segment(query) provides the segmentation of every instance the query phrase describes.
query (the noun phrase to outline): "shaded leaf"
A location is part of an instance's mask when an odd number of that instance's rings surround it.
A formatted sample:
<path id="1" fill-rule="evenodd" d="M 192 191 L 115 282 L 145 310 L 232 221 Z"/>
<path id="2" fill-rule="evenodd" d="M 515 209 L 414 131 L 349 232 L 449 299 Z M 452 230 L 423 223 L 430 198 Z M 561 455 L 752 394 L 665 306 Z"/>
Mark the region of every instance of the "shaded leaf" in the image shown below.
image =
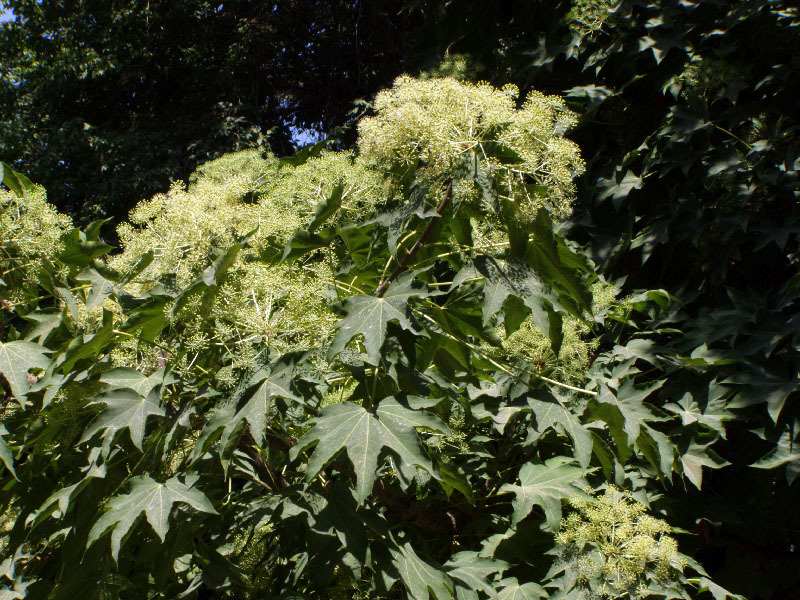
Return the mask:
<path id="1" fill-rule="evenodd" d="M 551 427 L 558 425 L 573 440 L 574 450 L 574 455 L 582 467 L 586 468 L 590 463 L 593 445 L 591 434 L 570 411 L 557 402 L 555 398 L 547 402 L 532 398 L 527 401 L 536 418 L 536 430 L 540 433 Z"/>
<path id="2" fill-rule="evenodd" d="M 49 351 L 36 343 L 21 341 L 14 341 L 5 343 L 0 342 L 0 372 L 7 380 L 14 396 L 24 409 L 24 398 L 30 388 L 28 373 L 30 369 L 43 369 L 47 367 L 50 361 L 45 354 Z"/>
<path id="3" fill-rule="evenodd" d="M 160 395 L 157 390 L 151 391 L 146 397 L 130 389 L 119 389 L 96 397 L 91 404 L 106 404 L 106 408 L 92 421 L 86 429 L 79 443 L 88 442 L 98 431 L 105 431 L 104 438 L 104 448 L 108 449 L 117 433 L 124 429 L 128 429 L 132 441 L 137 448 L 141 450 L 147 419 L 151 416 L 164 416 L 165 410 L 160 401 Z"/>
<path id="4" fill-rule="evenodd" d="M 410 544 L 405 544 L 399 549 L 391 549 L 392 560 L 409 595 L 414 600 L 428 600 L 432 598 L 436 600 L 450 600 L 454 594 L 454 586 L 452 581 L 445 573 L 422 560 L 416 553 Z"/>
<path id="5" fill-rule="evenodd" d="M 507 562 L 478 556 L 478 552 L 463 551 L 456 554 L 444 565 L 447 570 L 447 574 L 456 582 L 456 593 L 458 600 L 478 600 L 478 590 L 483 592 L 490 598 L 497 598 L 497 593 L 491 581 L 493 575 L 501 573 L 510 567 Z"/>
<path id="6" fill-rule="evenodd" d="M 406 330 L 413 331 L 414 327 L 410 319 L 410 312 L 407 305 L 409 298 L 427 296 L 426 291 L 412 287 L 414 273 L 405 273 L 390 285 L 382 299 L 375 296 L 360 294 L 351 297 L 344 301 L 343 311 L 345 315 L 336 325 L 337 330 L 328 351 L 328 358 L 332 359 L 345 348 L 346 344 L 356 335 L 362 335 L 368 359 L 371 364 L 378 364 L 380 357 L 380 350 L 385 338 L 387 324 L 391 321 L 395 321 Z"/>
<path id="7" fill-rule="evenodd" d="M 3 436 L 8 433 L 4 424 L 0 422 L 0 459 L 8 470 L 9 470 L 16 479 L 17 477 L 14 467 L 14 461 L 12 452 Z"/>
<path id="8" fill-rule="evenodd" d="M 530 513 L 534 506 L 540 506 L 544 510 L 546 524 L 553 531 L 557 530 L 562 516 L 561 501 L 584 493 L 581 488 L 587 484 L 583 477 L 585 471 L 568 458 L 562 457 L 554 457 L 541 464 L 527 463 L 519 470 L 520 485 L 505 484 L 500 488 L 499 493 L 515 493 L 515 498 L 512 502 L 513 509 L 512 526 L 517 524 Z"/>
<path id="9" fill-rule="evenodd" d="M 142 513 L 145 513 L 147 520 L 162 542 L 169 528 L 169 516 L 176 502 L 188 504 L 197 511 L 218 514 L 205 494 L 173 477 L 164 483 L 159 483 L 147 476 L 140 476 L 130 479 L 130 492 L 124 495 L 115 496 L 108 502 L 106 511 L 91 528 L 86 544 L 87 548 L 97 541 L 107 530 L 112 530 L 111 541 L 112 555 L 117 561 L 121 544 Z"/>

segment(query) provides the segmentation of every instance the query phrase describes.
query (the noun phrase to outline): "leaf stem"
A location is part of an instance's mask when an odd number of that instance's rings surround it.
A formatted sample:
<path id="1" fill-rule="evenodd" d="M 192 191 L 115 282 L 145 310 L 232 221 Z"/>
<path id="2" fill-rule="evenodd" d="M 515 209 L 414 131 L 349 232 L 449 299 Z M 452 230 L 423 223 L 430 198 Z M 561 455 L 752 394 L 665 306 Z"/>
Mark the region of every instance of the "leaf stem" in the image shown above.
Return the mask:
<path id="1" fill-rule="evenodd" d="M 419 251 L 430 235 L 442 214 L 452 199 L 452 180 L 450 180 L 444 197 L 436 209 L 437 215 L 431 218 L 419 238 L 400 260 L 398 265 L 390 275 L 389 277 L 383 280 L 375 291 L 375 295 L 379 298 L 383 297 L 389 285 L 402 273 L 406 270 L 409 263 L 415 254 Z"/>

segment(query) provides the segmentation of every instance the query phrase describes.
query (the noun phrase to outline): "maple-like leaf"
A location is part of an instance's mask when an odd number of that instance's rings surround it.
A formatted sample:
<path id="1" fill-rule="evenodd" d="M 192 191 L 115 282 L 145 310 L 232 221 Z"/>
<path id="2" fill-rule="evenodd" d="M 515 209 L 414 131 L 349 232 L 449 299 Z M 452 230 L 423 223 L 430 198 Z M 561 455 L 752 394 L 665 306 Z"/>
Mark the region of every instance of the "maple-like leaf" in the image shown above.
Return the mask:
<path id="1" fill-rule="evenodd" d="M 498 600 L 540 600 L 549 596 L 546 590 L 538 584 L 531 582 L 519 584 L 515 577 L 500 583 L 508 582 L 497 596 Z"/>
<path id="2" fill-rule="evenodd" d="M 369 362 L 377 365 L 380 359 L 380 350 L 385 338 L 387 324 L 391 321 L 396 321 L 402 327 L 408 330 L 415 330 L 410 317 L 409 298 L 428 295 L 426 291 L 412 287 L 414 273 L 405 273 L 389 286 L 383 297 L 361 294 L 350 297 L 345 300 L 343 307 L 345 315 L 336 325 L 337 330 L 329 348 L 328 357 L 332 359 L 345 348 L 346 344 L 354 337 L 359 334 L 363 336 L 363 342 Z"/>
<path id="3" fill-rule="evenodd" d="M 407 590 L 409 597 L 415 600 L 428 600 L 432 597 L 436 600 L 449 600 L 453 598 L 454 590 L 453 582 L 445 573 L 422 560 L 416 553 L 409 543 L 400 548 L 391 550 L 393 564 L 400 574 L 401 579 Z"/>
<path id="4" fill-rule="evenodd" d="M 615 395 L 608 387 L 603 386 L 591 408 L 593 415 L 608 423 L 612 434 L 619 445 L 630 445 L 638 438 L 642 426 L 649 422 L 656 422 L 668 420 L 667 416 L 652 405 L 644 401 L 649 395 L 663 385 L 664 379 L 642 387 L 636 387 L 631 380 L 627 379 L 621 383 Z"/>
<path id="5" fill-rule="evenodd" d="M 107 510 L 98 520 L 91 529 L 87 541 L 87 549 L 111 528 L 111 541 L 112 555 L 116 561 L 122 542 L 143 511 L 148 521 L 162 542 L 169 528 L 169 516 L 175 502 L 183 502 L 198 511 L 217 514 L 212 504 L 202 492 L 180 481 L 175 476 L 164 483 L 159 483 L 147 476 L 140 476 L 130 479 L 130 493 L 113 497 L 108 503 Z"/>
<path id="6" fill-rule="evenodd" d="M 800 436 L 794 433 L 800 431 L 800 423 L 796 420 L 792 425 L 785 430 L 777 441 L 776 446 L 760 459 L 751 465 L 756 468 L 763 469 L 772 469 L 786 464 L 786 476 L 788 484 L 791 485 L 800 472 Z"/>
<path id="7" fill-rule="evenodd" d="M 557 425 L 561 427 L 573 441 L 575 457 L 584 469 L 588 466 L 591 459 L 593 444 L 591 434 L 572 413 L 556 401 L 547 402 L 536 399 L 529 399 L 528 403 L 536 418 L 536 430 L 539 434 L 549 428 Z M 529 435 L 529 440 L 533 437 Z"/>
<path id="8" fill-rule="evenodd" d="M 22 341 L 13 341 L 6 343 L 0 342 L 0 373 L 5 377 L 9 384 L 13 395 L 24 409 L 25 404 L 24 397 L 30 388 L 30 383 L 27 372 L 32 369 L 46 368 L 50 361 L 45 355 L 48 350 L 38 344 Z"/>
<path id="9" fill-rule="evenodd" d="M 500 488 L 499 493 L 513 492 L 516 496 L 512 503 L 513 508 L 512 525 L 515 525 L 529 514 L 535 505 L 541 506 L 544 511 L 546 523 L 551 530 L 557 530 L 562 516 L 561 501 L 584 493 L 582 487 L 586 485 L 584 478 L 584 470 L 567 457 L 554 457 L 541 464 L 527 463 L 519 470 L 520 485 L 505 484 Z"/>
<path id="10" fill-rule="evenodd" d="M 689 480 L 696 486 L 698 490 L 702 489 L 702 479 L 703 467 L 707 467 L 713 469 L 717 469 L 731 464 L 719 456 L 715 451 L 710 448 L 711 444 L 701 445 L 693 442 L 680 458 L 684 473 Z"/>
<path id="11" fill-rule="evenodd" d="M 386 432 L 386 440 L 391 443 L 387 445 L 398 454 L 404 465 L 412 470 L 418 465 L 432 473 L 433 468 L 425 453 L 415 429 L 417 427 L 425 427 L 440 433 L 451 434 L 449 428 L 437 417 L 421 410 L 413 410 L 402 405 L 393 398 L 388 398 L 381 401 L 376 413 Z"/>
<path id="12" fill-rule="evenodd" d="M 120 389 L 127 388 L 135 391 L 142 396 L 146 396 L 157 386 L 173 383 L 177 380 L 172 373 L 165 373 L 165 369 L 159 369 L 147 376 L 134 369 L 126 367 L 118 367 L 105 372 L 100 376 L 100 381 L 109 385 L 109 389 Z"/>
<path id="13" fill-rule="evenodd" d="M 510 567 L 507 562 L 481 556 L 476 552 L 472 551 L 463 551 L 454 555 L 445 565 L 448 575 L 456 581 L 456 595 L 459 600 L 479 600 L 478 592 L 482 591 L 490 598 L 497 598 L 497 593 L 494 586 L 491 582 L 491 576 L 497 573 L 501 573 Z"/>
<path id="14" fill-rule="evenodd" d="M 691 393 L 686 392 L 678 402 L 665 405 L 665 409 L 681 418 L 682 425 L 686 426 L 696 422 L 716 432 L 725 437 L 725 431 L 724 422 L 734 419 L 735 415 L 728 407 L 728 403 L 723 395 L 709 396 L 704 408 L 700 406 Z"/>
<path id="15" fill-rule="evenodd" d="M 254 440 L 259 446 L 263 445 L 265 428 L 268 421 L 277 410 L 275 398 L 279 397 L 300 402 L 302 398 L 293 390 L 291 379 L 294 363 L 279 365 L 267 375 L 263 372 L 251 380 L 252 386 L 247 390 L 238 404 L 239 409 L 225 426 L 221 439 L 228 440 L 240 426 L 242 420 L 247 422 Z"/>
<path id="16" fill-rule="evenodd" d="M 562 317 L 555 308 L 562 306 L 558 296 L 549 286 L 545 285 L 532 269 L 520 261 L 500 261 L 491 257 L 482 256 L 477 258 L 469 265 L 460 271 L 454 280 L 454 288 L 467 279 L 484 278 L 484 296 L 482 306 L 484 324 L 489 323 L 492 317 L 502 309 L 507 300 L 517 298 L 530 312 L 531 317 L 536 326 L 546 335 L 557 353 L 562 340 Z"/>
<path id="17" fill-rule="evenodd" d="M 93 400 L 91 404 L 106 404 L 106 408 L 87 427 L 79 443 L 87 441 L 99 431 L 105 430 L 104 443 L 104 448 L 108 449 L 118 431 L 127 428 L 132 441 L 137 448 L 141 450 L 147 418 L 151 416 L 164 416 L 165 412 L 160 402 L 160 395 L 157 390 L 151 390 L 146 397 L 131 389 L 118 389 L 99 396 Z"/>
<path id="18" fill-rule="evenodd" d="M 371 491 L 375 478 L 379 455 L 382 448 L 386 447 L 395 452 L 405 464 L 431 469 L 430 459 L 426 456 L 414 430 L 415 426 L 431 426 L 442 429 L 436 420 L 419 411 L 406 410 L 394 400 L 386 399 L 379 407 L 376 415 L 360 406 L 349 402 L 326 406 L 315 420 L 314 427 L 296 442 L 290 453 L 290 457 L 293 461 L 302 450 L 313 444 L 317 444 L 307 466 L 306 477 L 311 481 L 343 448 L 353 465 L 356 477 L 356 498 L 359 503 L 363 502 Z"/>
<path id="19" fill-rule="evenodd" d="M 379 453 L 383 445 L 384 428 L 373 414 L 361 407 L 350 402 L 325 406 L 316 421 L 314 427 L 297 441 L 290 453 L 290 459 L 294 460 L 302 450 L 316 442 L 318 442 L 306 468 L 306 479 L 311 480 L 344 448 L 353 465 L 356 476 L 356 497 L 359 502 L 363 502 L 370 492 L 374 481 Z"/>

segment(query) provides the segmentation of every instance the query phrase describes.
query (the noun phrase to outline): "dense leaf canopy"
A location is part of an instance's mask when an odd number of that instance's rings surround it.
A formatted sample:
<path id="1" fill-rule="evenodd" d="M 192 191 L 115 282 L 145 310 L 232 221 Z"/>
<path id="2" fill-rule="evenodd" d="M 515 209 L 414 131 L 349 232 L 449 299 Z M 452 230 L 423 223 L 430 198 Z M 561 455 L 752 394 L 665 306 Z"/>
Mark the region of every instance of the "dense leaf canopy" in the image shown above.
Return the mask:
<path id="1" fill-rule="evenodd" d="M 311 130 L 310 135 L 350 122 L 355 100 L 367 99 L 403 71 L 403 58 L 415 19 L 390 2 L 294 0 L 255 3 L 248 0 L 219 3 L 205 1 L 149 2 L 144 0 L 71 2 L 16 0 L 2 3 L 13 11 L 16 19 L 0 26 L 0 157 L 46 187 L 54 204 L 84 221 L 112 215 L 121 221 L 136 201 L 167 190 L 172 179 L 185 179 L 200 164 L 230 151 L 257 146 L 283 155 L 293 152 L 292 132 Z M 354 136 L 343 132 L 345 141 L 351 144 Z"/>
<path id="2" fill-rule="evenodd" d="M 1 542 L 0 593 L 12 598 L 294 598 L 456 600 L 575 598 L 785 598 L 796 591 L 798 532 L 800 279 L 797 272 L 800 151 L 795 83 L 800 72 L 800 14 L 781 0 L 539 1 L 420 0 L 401 3 L 252 3 L 67 6 L 53 2 L 9 2 L 19 16 L 2 43 L 4 104 L 21 117 L 5 127 L 0 205 Z M 383 87 L 359 123 L 289 157 L 275 158 L 257 138 L 268 122 L 325 130 L 351 121 L 352 100 Z M 102 220 L 77 229 L 45 203 L 44 191 L 18 172 L 22 167 L 77 216 L 84 200 L 109 214 L 147 196 L 119 226 L 119 251 L 101 241 Z M 85 191 L 94 185 L 81 168 L 108 164 L 103 181 L 132 191 L 113 209 Z M 69 130 L 58 110 L 102 106 L 89 92 L 107 90 L 115 112 Z M 137 132 L 147 130 L 171 158 L 149 163 Z M 181 76 L 214 91 L 193 105 Z M 87 145 L 94 137 L 119 140 L 118 156 Z M 263 93 L 257 102 L 236 82 L 243 71 Z M 190 119 L 215 114 L 205 134 Z M 358 86 L 338 88 L 337 68 Z M 380 26 L 365 34 L 355 13 Z M 342 60 L 331 55 L 325 43 L 342 44 Z M 219 134 L 220 114 L 237 124 Z M 78 186 L 65 202 L 61 184 Z M 189 15 L 201 24 L 179 32 Z M 99 32 L 86 15 L 107 24 Z"/>

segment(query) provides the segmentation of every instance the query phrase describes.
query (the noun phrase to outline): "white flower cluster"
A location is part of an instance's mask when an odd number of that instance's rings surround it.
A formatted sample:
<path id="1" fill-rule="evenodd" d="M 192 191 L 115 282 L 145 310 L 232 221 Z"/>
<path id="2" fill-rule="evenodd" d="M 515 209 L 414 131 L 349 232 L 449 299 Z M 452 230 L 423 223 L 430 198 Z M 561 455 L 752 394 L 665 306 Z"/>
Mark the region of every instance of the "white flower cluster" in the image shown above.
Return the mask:
<path id="1" fill-rule="evenodd" d="M 567 110 L 562 99 L 532 91 L 517 109 L 518 88 L 510 84 L 499 90 L 486 83 L 470 84 L 450 77 L 423 79 L 400 76 L 393 87 L 378 94 L 375 101 L 376 116 L 362 120 L 359 126 L 361 157 L 380 165 L 420 162 L 424 173 L 431 177 L 450 172 L 467 153 L 473 152 L 490 167 L 506 195 L 519 203 L 523 215 L 533 216 L 538 208 L 545 205 L 558 217 L 570 214 L 574 190 L 573 179 L 583 171 L 584 167 L 577 145 L 561 136 L 575 121 L 574 115 Z M 514 155 L 514 160 L 502 159 L 510 153 Z"/>
<path id="2" fill-rule="evenodd" d="M 44 257 L 52 258 L 61 248 L 60 236 L 72 227 L 71 219 L 59 213 L 47 203 L 45 189 L 36 185 L 33 190 L 29 191 L 26 198 L 20 198 L 11 192 L 0 190 L 0 275 L 11 292 L 15 301 L 20 300 L 17 297 L 27 285 L 35 283 L 40 259 Z"/>
<path id="3" fill-rule="evenodd" d="M 335 321 L 325 298 L 333 277 L 329 260 L 318 260 L 299 265 L 270 265 L 260 258 L 281 248 L 295 230 L 310 221 L 317 203 L 327 198 L 337 184 L 345 186 L 339 219 L 353 218 L 370 212 L 383 194 L 383 179 L 341 153 L 325 153 L 298 167 L 283 165 L 274 157 L 262 157 L 258 151 L 250 150 L 222 157 L 199 168 L 188 184 L 176 183 L 169 192 L 142 202 L 131 212 L 130 221 L 118 229 L 124 252 L 113 259 L 112 266 L 122 271 L 132 266 L 150 249 L 156 254 L 153 262 L 132 286 L 138 292 L 166 277 L 174 277 L 177 287 L 187 286 L 209 263 L 213 246 L 225 249 L 252 231 L 249 246 L 242 250 L 219 290 L 210 309 L 192 301 L 180 324 L 193 352 L 201 352 L 211 345 L 237 344 L 234 354 L 247 356 L 246 348 L 265 343 L 281 350 L 314 348 L 325 342 Z M 141 357 L 131 353 L 117 353 L 118 362 L 141 365 Z"/>
<path id="4" fill-rule="evenodd" d="M 555 541 L 562 546 L 562 558 L 576 569 L 578 584 L 585 587 L 591 598 L 625 597 L 638 598 L 648 595 L 648 582 L 651 578 L 664 584 L 675 580 L 684 567 L 674 539 L 666 534 L 672 530 L 665 521 L 647 515 L 645 505 L 635 501 L 629 493 L 625 493 L 611 486 L 600 496 L 585 498 L 574 497 L 570 502 L 575 510 L 563 519 Z"/>

